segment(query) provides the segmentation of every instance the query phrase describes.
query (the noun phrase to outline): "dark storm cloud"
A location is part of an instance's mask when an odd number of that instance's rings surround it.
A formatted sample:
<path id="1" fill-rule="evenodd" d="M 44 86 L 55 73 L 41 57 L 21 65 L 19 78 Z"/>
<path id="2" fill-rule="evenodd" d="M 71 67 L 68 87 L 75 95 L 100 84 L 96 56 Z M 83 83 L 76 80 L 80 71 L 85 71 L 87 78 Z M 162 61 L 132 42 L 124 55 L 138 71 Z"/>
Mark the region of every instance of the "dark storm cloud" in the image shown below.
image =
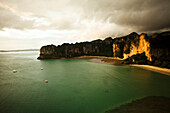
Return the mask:
<path id="1" fill-rule="evenodd" d="M 164 29 L 169 29 L 170 27 L 170 6 L 169 8 L 170 1 L 168 0 L 160 1 L 162 0 L 148 0 L 148 1 L 141 3 L 141 2 L 134 4 L 134 7 L 131 5 L 128 6 L 126 11 L 118 11 L 119 14 L 117 14 L 118 16 L 116 17 L 115 15 L 111 17 L 110 21 L 113 22 L 117 23 L 117 24 L 130 27 L 139 31 L 152 31 Z"/>
<path id="2" fill-rule="evenodd" d="M 170 0 L 35 0 L 7 0 L 1 0 L 2 4 L 10 6 L 15 6 L 16 9 L 25 13 L 31 13 L 30 17 L 45 18 L 50 22 L 50 26 L 40 26 L 36 29 L 46 28 L 48 29 L 52 28 L 61 30 L 68 29 L 79 29 L 84 28 L 88 29 L 87 23 L 97 23 L 99 22 L 104 24 L 109 22 L 111 24 L 115 24 L 122 27 L 129 28 L 134 31 L 140 31 L 138 32 L 148 31 L 152 31 L 164 29 L 170 29 L 170 10 L 169 3 L 170 5 Z M 24 21 L 17 15 L 12 12 L 5 10 L 1 9 L 0 12 L 1 13 L 0 20 L 0 28 L 7 27 L 12 27 L 17 29 L 30 28 L 35 28 L 33 20 L 31 21 Z M 7 20 L 6 22 L 2 20 Z M 107 28 L 110 29 L 111 27 Z"/>
<path id="3" fill-rule="evenodd" d="M 128 34 L 132 32 L 155 32 L 159 31 L 170 30 L 170 10 L 169 3 L 170 5 L 170 0 L 0 0 L 0 49 L 7 49 L 40 48 L 42 45 L 55 44 L 57 45 L 65 42 L 70 43 L 95 40 L 96 39 L 103 39 L 107 37 L 117 37 Z"/>
<path id="4" fill-rule="evenodd" d="M 86 15 L 82 14 L 83 17 L 93 19 L 91 18 L 96 18 L 96 20 L 101 20 L 105 21 L 109 20 L 111 23 L 115 23 L 119 25 L 129 27 L 135 30 L 136 31 L 148 31 L 164 29 L 169 29 L 170 27 L 170 21 L 169 23 L 170 17 L 170 10 L 169 3 L 170 5 L 170 0 L 113 0 L 115 1 L 107 0 L 98 0 L 94 1 L 94 0 L 89 1 L 85 0 L 87 1 L 81 2 L 81 1 L 73 3 L 76 4 L 78 7 L 79 5 L 85 9 L 84 11 Z"/>

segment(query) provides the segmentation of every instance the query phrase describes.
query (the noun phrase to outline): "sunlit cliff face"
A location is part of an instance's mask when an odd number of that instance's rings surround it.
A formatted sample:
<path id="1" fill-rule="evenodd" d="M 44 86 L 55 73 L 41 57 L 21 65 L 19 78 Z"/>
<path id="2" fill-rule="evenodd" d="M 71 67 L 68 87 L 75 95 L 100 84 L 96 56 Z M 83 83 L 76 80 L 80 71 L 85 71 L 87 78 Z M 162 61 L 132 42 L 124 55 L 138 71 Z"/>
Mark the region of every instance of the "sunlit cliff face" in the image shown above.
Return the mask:
<path id="1" fill-rule="evenodd" d="M 130 46 L 130 53 L 128 54 L 124 53 L 123 56 L 124 60 L 125 59 L 132 56 L 133 55 L 140 54 L 144 52 L 145 52 L 146 57 L 147 55 L 148 60 L 152 61 L 150 60 L 153 60 L 151 58 L 150 49 L 150 45 L 149 41 L 148 41 L 144 38 L 146 37 L 143 33 L 139 38 L 139 45 L 137 46 L 132 43 Z"/>
<path id="2" fill-rule="evenodd" d="M 128 59 L 127 58 L 132 56 L 133 55 L 140 54 L 145 52 L 145 54 L 150 62 L 151 60 L 152 62 L 151 55 L 151 49 L 149 40 L 146 34 L 142 33 L 144 34 L 139 35 L 136 33 L 130 33 L 132 34 L 128 35 L 125 37 L 121 39 L 117 39 L 113 44 L 113 57 L 119 57 L 124 59 Z"/>
<path id="3" fill-rule="evenodd" d="M 103 39 L 107 37 L 113 37 L 122 36 L 134 31 L 139 33 L 144 32 L 152 32 L 166 30 L 170 28 L 170 22 L 169 24 L 170 16 L 169 7 L 170 1 L 168 0 L 117 0 L 82 0 L 84 1 L 76 0 L 0 0 L 0 49 L 18 49 L 35 48 L 39 48 L 43 45 L 52 44 L 58 45 L 64 43 L 72 43 L 84 41 L 90 41 L 96 39 Z"/>

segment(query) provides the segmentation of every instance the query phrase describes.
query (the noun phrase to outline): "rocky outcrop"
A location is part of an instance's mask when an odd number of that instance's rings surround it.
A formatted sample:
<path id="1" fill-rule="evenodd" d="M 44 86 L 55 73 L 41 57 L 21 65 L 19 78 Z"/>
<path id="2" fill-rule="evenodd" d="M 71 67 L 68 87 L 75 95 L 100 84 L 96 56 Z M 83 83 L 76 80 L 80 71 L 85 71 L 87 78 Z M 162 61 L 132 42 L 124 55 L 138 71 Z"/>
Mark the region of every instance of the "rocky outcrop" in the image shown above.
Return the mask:
<path id="1" fill-rule="evenodd" d="M 104 40 L 95 40 L 91 42 L 83 42 L 79 43 L 71 44 L 64 43 L 64 44 L 58 46 L 52 45 L 43 46 L 40 50 L 40 57 L 39 55 L 38 59 L 50 59 L 63 58 L 67 58 L 79 56 L 85 55 L 104 56 L 112 57 L 113 55 L 112 45 L 113 43 L 113 39 L 109 37 Z"/>
<path id="2" fill-rule="evenodd" d="M 159 58 L 169 59 L 170 57 L 170 51 L 169 47 L 170 37 L 170 32 L 165 32 L 158 34 L 154 34 L 150 36 L 146 36 L 148 35 L 143 33 L 140 35 L 139 35 L 136 33 L 132 33 L 124 37 L 119 38 L 114 41 L 113 46 L 113 56 L 115 57 L 119 57 L 125 59 L 131 57 L 133 55 L 140 54 L 145 52 L 145 56 L 146 55 L 148 60 L 151 61 L 155 59 L 161 59 Z"/>
<path id="3" fill-rule="evenodd" d="M 144 34 L 138 35 L 137 33 L 133 33 L 131 34 L 124 39 L 123 42 L 115 43 L 113 45 L 113 50 L 115 49 L 114 47 L 121 45 L 119 44 L 122 43 L 121 48 L 123 50 L 119 50 L 117 51 L 122 51 L 122 54 L 121 55 L 123 59 L 125 59 L 132 56 L 132 55 L 139 54 L 145 52 L 145 53 L 148 58 L 148 60 L 152 61 L 151 60 L 150 48 L 150 44 L 148 40 L 147 39 L 147 35 L 143 33 Z M 113 55 L 116 56 L 116 54 Z M 115 51 L 114 53 L 116 53 Z"/>
<path id="4" fill-rule="evenodd" d="M 55 60 L 56 56 L 55 58 L 56 48 L 56 46 L 54 45 L 46 45 L 48 46 L 43 46 L 40 50 L 40 55 L 39 59 L 43 59 L 54 58 Z"/>
<path id="5" fill-rule="evenodd" d="M 147 37 L 147 35 L 145 34 L 141 34 L 141 35 L 136 37 L 138 41 L 137 44 L 133 43 L 131 43 L 130 48 L 130 52 L 128 53 L 124 53 L 123 56 L 124 60 L 125 59 L 132 56 L 132 55 L 144 53 L 145 52 L 146 57 L 147 55 L 148 60 L 150 60 L 151 62 L 152 58 L 151 60 L 150 47 L 150 43 L 147 39 L 146 41 Z M 124 47 L 124 51 L 127 51 L 128 47 L 127 42 Z"/>
<path id="6" fill-rule="evenodd" d="M 170 47 L 169 43 L 170 41 L 170 32 L 165 32 L 161 33 L 157 33 L 150 36 L 146 36 L 148 35 L 143 33 L 140 35 L 139 35 L 136 33 L 132 33 L 126 36 L 119 38 L 115 39 L 115 41 L 113 41 L 113 56 L 115 57 L 119 57 L 125 59 L 126 59 L 125 62 L 132 63 L 137 63 L 148 64 L 163 67 L 170 68 Z M 146 60 L 145 58 L 143 55 L 147 56 L 146 57 Z M 137 60 L 139 61 L 136 61 Z"/>
<path id="7" fill-rule="evenodd" d="M 147 36 L 149 35 L 143 33 L 140 35 L 134 32 L 130 34 L 129 35 L 117 38 L 112 39 L 111 37 L 107 38 L 104 40 L 95 40 L 91 42 L 83 42 L 79 43 L 71 44 L 64 43 L 64 44 L 58 46 L 52 45 L 43 46 L 40 50 L 40 54 L 39 59 L 49 59 L 64 58 L 62 57 L 67 58 L 85 55 L 94 56 L 100 56 L 117 57 L 125 59 L 137 54 L 145 53 L 147 60 L 156 62 L 156 65 L 165 61 L 164 65 L 165 64 L 168 65 L 167 62 L 169 62 L 170 58 L 170 49 L 169 45 L 170 39 L 170 32 L 157 33 L 150 36 Z"/>
<path id="8" fill-rule="evenodd" d="M 157 33 L 156 33 L 153 35 L 149 37 L 149 41 L 151 46 L 150 53 L 152 57 L 153 60 L 154 58 L 161 59 L 169 59 L 170 61 L 170 32 L 164 32 L 159 34 Z"/>
<path id="9" fill-rule="evenodd" d="M 130 47 L 132 43 L 134 43 L 136 47 L 137 45 L 136 46 L 137 41 L 139 40 L 137 40 L 138 36 L 138 34 L 134 32 L 128 35 L 123 37 L 115 38 L 113 44 L 113 56 L 115 57 L 124 58 L 124 53 L 127 54 L 129 54 L 130 50 Z"/>

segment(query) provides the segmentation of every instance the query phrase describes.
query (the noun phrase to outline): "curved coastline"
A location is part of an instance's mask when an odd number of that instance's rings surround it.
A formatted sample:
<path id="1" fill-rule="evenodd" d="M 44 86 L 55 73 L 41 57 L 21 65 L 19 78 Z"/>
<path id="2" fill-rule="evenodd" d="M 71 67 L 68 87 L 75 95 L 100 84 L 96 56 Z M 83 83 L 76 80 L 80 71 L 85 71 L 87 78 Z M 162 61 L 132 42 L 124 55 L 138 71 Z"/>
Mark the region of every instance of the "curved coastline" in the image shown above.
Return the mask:
<path id="1" fill-rule="evenodd" d="M 130 64 L 130 66 L 133 66 L 138 67 L 152 71 L 153 71 L 164 74 L 170 76 L 170 69 L 158 67 L 149 65 L 144 65 L 134 64 Z"/>
<path id="2" fill-rule="evenodd" d="M 132 64 L 122 64 L 123 60 L 123 59 L 111 57 L 97 56 L 82 56 L 78 57 L 74 57 L 70 59 L 82 59 L 87 60 L 98 63 L 105 63 L 115 65 L 126 65 L 133 66 L 141 68 L 152 71 L 156 72 L 170 76 L 170 69 L 158 67 L 149 65 Z M 94 60 L 94 59 L 98 59 L 99 60 Z"/>

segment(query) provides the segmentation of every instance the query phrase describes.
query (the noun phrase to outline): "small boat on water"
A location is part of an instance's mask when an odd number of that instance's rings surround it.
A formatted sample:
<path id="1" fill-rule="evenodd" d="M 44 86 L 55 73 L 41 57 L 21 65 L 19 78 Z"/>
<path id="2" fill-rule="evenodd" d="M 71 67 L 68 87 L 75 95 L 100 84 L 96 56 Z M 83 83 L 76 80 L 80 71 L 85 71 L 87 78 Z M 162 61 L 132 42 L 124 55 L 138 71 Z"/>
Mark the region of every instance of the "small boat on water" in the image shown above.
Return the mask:
<path id="1" fill-rule="evenodd" d="M 48 83 L 48 80 L 44 80 L 45 83 Z"/>
<path id="2" fill-rule="evenodd" d="M 13 70 L 13 73 L 16 73 L 17 71 L 18 70 Z"/>
<path id="3" fill-rule="evenodd" d="M 43 70 L 43 68 L 40 69 Z"/>

